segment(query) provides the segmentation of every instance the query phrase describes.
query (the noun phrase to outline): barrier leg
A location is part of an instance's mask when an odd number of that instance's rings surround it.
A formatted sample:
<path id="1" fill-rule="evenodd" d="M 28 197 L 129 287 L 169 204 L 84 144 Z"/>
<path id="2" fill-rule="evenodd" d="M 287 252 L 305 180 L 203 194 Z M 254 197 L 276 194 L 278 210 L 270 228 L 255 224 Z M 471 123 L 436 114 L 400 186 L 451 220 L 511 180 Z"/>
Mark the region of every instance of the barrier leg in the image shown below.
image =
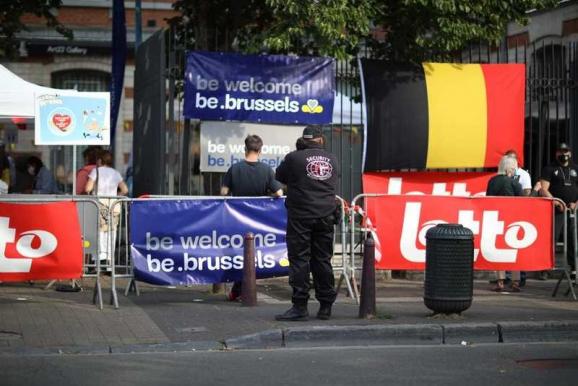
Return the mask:
<path id="1" fill-rule="evenodd" d="M 356 297 L 352 288 L 351 282 L 346 270 L 345 266 L 344 265 L 344 269 L 339 278 L 336 288 L 336 292 L 339 293 L 342 283 L 345 282 L 347 287 L 347 295 L 352 298 L 356 301 L 356 304 L 359 304 L 359 299 Z"/>
<path id="2" fill-rule="evenodd" d="M 253 307 L 257 305 L 256 286 L 255 250 L 254 237 L 253 233 L 248 232 L 245 236 L 244 241 L 244 256 L 243 275 L 241 296 L 242 306 Z"/>
<path id="3" fill-rule="evenodd" d="M 114 228 L 111 233 L 109 231 L 109 240 L 111 263 L 111 290 L 110 305 L 113 305 L 115 309 L 119 309 L 118 295 L 116 289 L 116 277 L 115 258 L 113 250 L 115 249 L 114 246 L 112 232 L 117 232 Z M 110 214 L 111 219 L 112 221 L 112 215 Z"/>
<path id="4" fill-rule="evenodd" d="M 364 243 L 364 255 L 363 262 L 362 283 L 360 304 L 359 311 L 359 318 L 371 319 L 376 316 L 376 298 L 375 275 L 375 241 L 369 236 Z"/>
<path id="5" fill-rule="evenodd" d="M 134 278 L 131 278 L 125 290 L 125 296 L 128 296 L 129 293 L 132 292 L 136 294 L 136 296 L 140 296 L 140 291 L 137 284 L 136 280 Z"/>
<path id="6" fill-rule="evenodd" d="M 51 288 L 57 281 L 58 280 L 51 280 L 44 288 L 44 290 L 47 290 Z"/>
<path id="7" fill-rule="evenodd" d="M 561 275 L 556 284 L 552 294 L 551 296 L 554 297 L 556 297 L 558 291 L 562 280 L 563 280 L 565 275 L 563 275 L 565 274 Z"/>
<path id="8" fill-rule="evenodd" d="M 97 304 L 97 300 L 98 302 L 98 306 L 101 311 L 103 309 L 102 290 L 101 284 L 100 281 L 100 275 L 98 272 L 96 278 L 95 286 L 93 290 L 93 304 Z"/>

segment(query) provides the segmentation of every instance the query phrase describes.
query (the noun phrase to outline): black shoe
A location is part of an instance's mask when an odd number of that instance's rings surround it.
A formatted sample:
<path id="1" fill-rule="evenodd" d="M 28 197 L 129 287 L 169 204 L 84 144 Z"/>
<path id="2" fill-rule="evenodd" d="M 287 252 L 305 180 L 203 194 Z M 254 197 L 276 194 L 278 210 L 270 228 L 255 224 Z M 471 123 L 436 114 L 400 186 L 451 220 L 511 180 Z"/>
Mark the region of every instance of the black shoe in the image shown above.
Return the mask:
<path id="1" fill-rule="evenodd" d="M 524 287 L 526 284 L 526 279 L 521 279 L 519 283 L 519 287 Z"/>
<path id="2" fill-rule="evenodd" d="M 304 308 L 294 306 L 288 310 L 285 313 L 274 316 L 277 321 L 307 321 L 309 315 L 306 307 Z"/>
<path id="3" fill-rule="evenodd" d="M 332 306 L 331 304 L 321 304 L 317 314 L 317 319 L 324 320 L 329 320 L 331 316 L 331 312 Z"/>

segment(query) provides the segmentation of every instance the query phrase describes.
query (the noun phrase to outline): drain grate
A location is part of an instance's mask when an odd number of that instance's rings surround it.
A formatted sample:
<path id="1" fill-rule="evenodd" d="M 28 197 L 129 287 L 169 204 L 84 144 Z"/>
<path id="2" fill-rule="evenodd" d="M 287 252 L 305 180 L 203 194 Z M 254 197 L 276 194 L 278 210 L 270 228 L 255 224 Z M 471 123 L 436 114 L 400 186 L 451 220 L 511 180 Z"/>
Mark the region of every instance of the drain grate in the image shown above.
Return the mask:
<path id="1" fill-rule="evenodd" d="M 578 358 L 567 358 L 551 359 L 542 359 L 522 360 L 516 361 L 519 365 L 535 369 L 567 369 L 569 368 L 574 369 L 578 369 Z"/>

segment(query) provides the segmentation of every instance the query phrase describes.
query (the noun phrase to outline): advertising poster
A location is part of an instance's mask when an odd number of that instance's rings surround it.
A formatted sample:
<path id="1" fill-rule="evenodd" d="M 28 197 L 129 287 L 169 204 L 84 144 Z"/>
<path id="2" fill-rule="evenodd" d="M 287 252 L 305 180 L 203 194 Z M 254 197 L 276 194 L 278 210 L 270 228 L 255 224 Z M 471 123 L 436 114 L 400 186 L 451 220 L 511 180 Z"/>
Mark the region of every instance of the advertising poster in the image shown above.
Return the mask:
<path id="1" fill-rule="evenodd" d="M 185 73 L 185 89 L 184 114 L 186 118 L 216 121 L 240 121 L 262 123 L 301 124 L 330 124 L 332 119 L 335 89 L 334 60 L 330 58 L 275 55 L 245 55 L 234 53 L 210 52 L 195 51 L 187 53 L 187 63 Z"/>
<path id="2" fill-rule="evenodd" d="M 107 91 L 90 93 L 78 93 L 78 95 L 37 95 L 35 113 L 35 145 L 110 145 L 110 95 Z"/>
<path id="3" fill-rule="evenodd" d="M 205 172 L 226 172 L 231 165 L 244 159 L 245 152 L 244 141 L 247 135 L 257 135 L 262 138 L 264 144 L 261 152 L 260 161 L 275 169 L 289 152 L 295 150 L 295 142 L 302 134 L 304 126 L 287 126 L 229 122 L 201 122 L 201 138 L 200 171 Z"/>

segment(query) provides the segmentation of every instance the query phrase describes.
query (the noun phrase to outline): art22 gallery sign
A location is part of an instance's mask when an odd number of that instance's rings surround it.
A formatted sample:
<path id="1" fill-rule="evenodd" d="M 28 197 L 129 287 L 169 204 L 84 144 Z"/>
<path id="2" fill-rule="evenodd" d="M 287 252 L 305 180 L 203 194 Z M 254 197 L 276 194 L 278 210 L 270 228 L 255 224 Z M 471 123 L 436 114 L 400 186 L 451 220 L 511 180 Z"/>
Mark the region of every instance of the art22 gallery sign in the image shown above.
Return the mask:
<path id="1" fill-rule="evenodd" d="M 245 55 L 233 53 L 207 52 L 188 52 L 185 76 L 185 91 L 184 114 L 187 118 L 216 121 L 227 120 L 251 122 L 297 124 L 325 124 L 331 122 L 334 102 L 335 79 L 333 69 L 333 59 L 327 58 L 284 56 L 285 55 Z"/>

